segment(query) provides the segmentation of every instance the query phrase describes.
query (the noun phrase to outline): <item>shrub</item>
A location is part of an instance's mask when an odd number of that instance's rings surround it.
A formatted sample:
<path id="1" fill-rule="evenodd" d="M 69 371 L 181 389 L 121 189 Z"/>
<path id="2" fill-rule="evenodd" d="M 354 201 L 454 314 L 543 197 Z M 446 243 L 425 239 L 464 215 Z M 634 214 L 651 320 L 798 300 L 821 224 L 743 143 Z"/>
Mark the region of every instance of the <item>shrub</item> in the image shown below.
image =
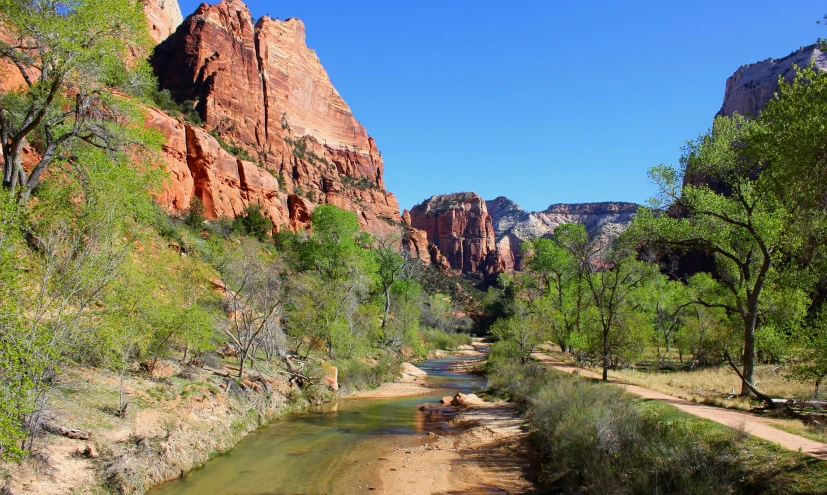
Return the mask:
<path id="1" fill-rule="evenodd" d="M 502 359 L 492 363 L 489 373 L 489 385 L 494 392 L 511 398 L 525 411 L 527 428 L 540 459 L 541 471 L 540 482 L 549 492 L 614 494 L 635 493 L 732 493 L 745 476 L 747 466 L 738 455 L 738 442 L 734 431 L 715 436 L 701 430 L 701 423 L 669 417 L 662 409 L 644 409 L 621 389 L 545 370 L 533 362 L 521 367 L 514 359 Z"/>
<path id="2" fill-rule="evenodd" d="M 399 373 L 400 367 L 400 363 L 392 357 L 387 355 L 383 355 L 377 360 L 376 364 L 371 364 L 355 359 L 346 359 L 338 360 L 334 363 L 338 368 L 338 380 L 341 394 L 346 394 L 369 388 L 374 388 L 395 378 Z"/>
<path id="3" fill-rule="evenodd" d="M 236 218 L 233 222 L 233 227 L 236 232 L 243 235 L 248 235 L 257 239 L 263 242 L 272 236 L 273 224 L 271 220 L 262 214 L 261 206 L 257 205 L 251 204 L 245 210 L 243 215 Z"/>
<path id="4" fill-rule="evenodd" d="M 186 225 L 192 228 L 199 228 L 203 227 L 203 224 L 206 219 L 205 214 L 205 209 L 200 198 L 194 197 L 191 203 L 185 212 L 183 220 Z"/>
<path id="5" fill-rule="evenodd" d="M 218 132 L 214 129 L 209 131 L 209 134 L 218 142 L 222 149 L 239 159 L 251 162 L 256 162 L 259 160 L 250 154 L 243 146 L 230 144 L 224 140 Z"/>
<path id="6" fill-rule="evenodd" d="M 188 122 L 195 125 L 200 125 L 203 123 L 200 115 L 197 111 L 195 102 L 188 100 L 179 105 L 172 97 L 169 90 L 160 90 L 154 87 L 150 94 L 151 101 L 157 108 L 174 117 L 182 116 Z"/>
<path id="7" fill-rule="evenodd" d="M 472 342 L 470 335 L 463 333 L 447 333 L 435 328 L 425 328 L 420 331 L 423 338 L 431 348 L 448 351 L 455 350 L 461 345 L 468 345 Z"/>

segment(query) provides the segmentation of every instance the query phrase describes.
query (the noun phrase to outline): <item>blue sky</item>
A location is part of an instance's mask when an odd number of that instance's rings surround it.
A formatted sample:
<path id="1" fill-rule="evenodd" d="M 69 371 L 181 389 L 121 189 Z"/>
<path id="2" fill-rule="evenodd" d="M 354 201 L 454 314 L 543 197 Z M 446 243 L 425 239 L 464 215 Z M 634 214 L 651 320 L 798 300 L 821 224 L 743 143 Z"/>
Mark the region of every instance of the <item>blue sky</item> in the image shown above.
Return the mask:
<path id="1" fill-rule="evenodd" d="M 707 129 L 722 102 L 726 79 L 742 64 L 785 55 L 827 34 L 827 29 L 814 23 L 827 12 L 825 3 L 807 0 L 784 3 L 756 0 L 596 2 L 592 1 L 435 1 L 247 0 L 254 17 L 299 18 L 306 23 L 308 45 L 316 51 L 337 89 L 376 141 L 385 159 L 387 188 L 398 196 L 401 208 L 408 208 L 434 194 L 471 190 L 490 200 L 503 194 L 530 210 L 541 210 L 553 203 L 604 201 L 645 202 L 653 191 L 645 173 L 652 165 L 677 162 L 682 144 Z M 179 0 L 185 17 L 201 2 Z"/>

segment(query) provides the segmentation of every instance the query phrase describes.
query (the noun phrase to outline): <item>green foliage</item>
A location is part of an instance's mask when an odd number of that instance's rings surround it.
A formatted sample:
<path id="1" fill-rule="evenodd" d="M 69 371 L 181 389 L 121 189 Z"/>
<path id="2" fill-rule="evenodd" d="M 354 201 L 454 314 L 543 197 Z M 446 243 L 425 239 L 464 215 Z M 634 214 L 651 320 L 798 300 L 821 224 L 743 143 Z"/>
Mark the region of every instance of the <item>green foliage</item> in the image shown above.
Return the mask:
<path id="1" fill-rule="evenodd" d="M 582 379 L 548 372 L 536 365 L 521 366 L 515 361 L 501 360 L 490 366 L 489 385 L 494 392 L 510 398 L 526 411 L 526 425 L 531 439 L 540 457 L 540 484 L 549 492 L 620 493 L 725 493 L 748 488 L 742 485 L 747 469 L 740 455 L 735 432 L 711 435 L 698 423 L 672 418 L 662 410 L 644 410 L 619 388 L 589 382 Z"/>
<path id="2" fill-rule="evenodd" d="M 231 144 L 224 140 L 221 135 L 217 130 L 213 129 L 208 132 L 218 142 L 222 149 L 239 159 L 251 162 L 258 162 L 257 158 L 251 155 L 246 148 L 240 145 Z"/>
<path id="3" fill-rule="evenodd" d="M 297 139 L 285 138 L 286 143 L 291 146 L 293 156 L 321 168 L 326 168 L 330 167 L 330 163 L 324 158 L 318 155 L 307 147 L 308 140 L 314 139 L 310 136 L 306 135 Z M 282 123 L 282 127 L 289 131 L 290 129 L 283 118 Z"/>
<path id="4" fill-rule="evenodd" d="M 420 331 L 423 338 L 430 348 L 447 351 L 453 351 L 462 345 L 470 345 L 472 341 L 471 336 L 465 333 L 449 333 L 433 328 L 425 328 Z"/>
<path id="5" fill-rule="evenodd" d="M 400 362 L 389 355 L 381 355 L 373 363 L 357 359 L 339 359 L 334 362 L 338 369 L 338 378 L 340 389 L 343 393 L 350 393 L 361 390 L 375 388 L 382 384 L 392 380 L 400 373 Z"/>
<path id="6" fill-rule="evenodd" d="M 234 219 L 232 225 L 235 232 L 255 238 L 262 242 L 266 241 L 272 237 L 273 225 L 272 221 L 267 217 L 263 215 L 261 206 L 254 204 L 250 204 L 244 211 L 242 215 Z"/>
<path id="7" fill-rule="evenodd" d="M 284 192 L 286 192 L 286 180 L 283 173 L 282 172 L 278 172 L 278 173 L 271 169 L 270 172 L 277 180 L 278 183 L 279 191 Z"/>
<path id="8" fill-rule="evenodd" d="M 189 206 L 185 212 L 183 220 L 186 225 L 192 228 L 201 228 L 206 220 L 205 213 L 205 209 L 200 198 L 194 196 Z"/>
<path id="9" fill-rule="evenodd" d="M 523 304 L 518 304 L 514 315 L 497 321 L 491 328 L 491 333 L 501 342 L 507 342 L 507 347 L 523 364 L 527 362 L 531 354 L 538 345 L 546 341 L 549 335 L 547 326 L 537 312 Z"/>
<path id="10" fill-rule="evenodd" d="M 40 184 L 44 173 L 56 164 L 71 166 L 84 163 L 74 148 L 84 143 L 112 151 L 124 151 L 142 142 L 136 138 L 133 124 L 142 128 L 140 120 L 135 118 L 135 109 L 128 99 L 108 91 L 111 86 L 147 85 L 148 66 L 140 63 L 134 71 L 126 65 L 127 53 L 147 53 L 149 48 L 144 15 L 141 6 L 129 0 L 84 0 L 75 2 L 0 2 L 0 26 L 13 44 L 0 43 L 0 56 L 19 67 L 27 83 L 22 90 L 0 94 L 0 125 L 4 137 L 3 186 L 24 203 Z M 20 161 L 23 145 L 28 141 L 41 155 L 40 161 L 28 172 L 23 170 Z M 29 78 L 29 71 L 36 68 L 39 78 Z M 139 93 L 143 88 L 132 88 Z"/>
<path id="11" fill-rule="evenodd" d="M 362 190 L 366 190 L 370 189 L 381 190 L 380 186 L 365 177 L 352 177 L 344 175 L 341 178 L 343 183 L 346 187 L 350 187 Z"/>
<path id="12" fill-rule="evenodd" d="M 797 217 L 766 185 L 764 174 L 759 174 L 762 159 L 744 150 L 759 123 L 736 117 L 717 117 L 711 131 L 687 145 L 682 158 L 683 172 L 691 177 L 705 177 L 716 185 L 716 190 L 706 185 L 694 186 L 689 184 L 679 187 L 678 173 L 673 167 L 659 166 L 649 173 L 660 188 L 660 197 L 653 201 L 653 206 L 660 208 L 679 207 L 687 214 L 681 219 L 646 208 L 641 210 L 632 225 L 630 234 L 643 241 L 684 249 L 699 249 L 715 256 L 717 279 L 706 279 L 695 295 L 697 303 L 710 307 L 721 308 L 741 319 L 743 331 L 743 373 L 746 381 L 752 383 L 755 351 L 755 334 L 761 312 L 767 308 L 768 293 L 796 292 L 804 287 L 784 287 L 784 280 L 806 281 L 807 277 L 781 277 L 775 269 L 783 261 L 784 253 L 796 250 L 799 240 L 789 234 L 796 231 Z M 742 387 L 742 394 L 749 394 L 747 383 Z"/>
<path id="13" fill-rule="evenodd" d="M 174 117 L 183 117 L 185 121 L 198 126 L 203 124 L 201 117 L 196 108 L 196 103 L 192 101 L 186 101 L 181 104 L 176 103 L 168 90 L 161 90 L 153 85 L 149 91 L 148 100 L 157 108 Z"/>

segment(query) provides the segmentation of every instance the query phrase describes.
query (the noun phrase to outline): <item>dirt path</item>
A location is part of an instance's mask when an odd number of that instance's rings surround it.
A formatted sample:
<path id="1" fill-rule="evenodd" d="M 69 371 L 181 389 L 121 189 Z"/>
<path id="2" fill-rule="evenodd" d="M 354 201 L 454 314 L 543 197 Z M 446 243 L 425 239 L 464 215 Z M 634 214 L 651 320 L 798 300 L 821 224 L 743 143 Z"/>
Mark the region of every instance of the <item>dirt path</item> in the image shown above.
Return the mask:
<path id="1" fill-rule="evenodd" d="M 757 417 L 747 413 L 700 404 L 637 386 L 610 379 L 610 382 L 625 388 L 629 392 L 645 399 L 655 400 L 669 404 L 687 413 L 737 429 L 743 428 L 744 431 L 754 436 L 777 444 L 789 450 L 798 451 L 822 460 L 827 460 L 827 444 L 818 442 L 774 428 L 771 419 Z M 533 356 L 540 361 L 558 370 L 570 373 L 578 372 L 583 377 L 602 379 L 601 375 L 578 367 L 568 363 L 561 362 L 547 355 L 535 352 Z"/>

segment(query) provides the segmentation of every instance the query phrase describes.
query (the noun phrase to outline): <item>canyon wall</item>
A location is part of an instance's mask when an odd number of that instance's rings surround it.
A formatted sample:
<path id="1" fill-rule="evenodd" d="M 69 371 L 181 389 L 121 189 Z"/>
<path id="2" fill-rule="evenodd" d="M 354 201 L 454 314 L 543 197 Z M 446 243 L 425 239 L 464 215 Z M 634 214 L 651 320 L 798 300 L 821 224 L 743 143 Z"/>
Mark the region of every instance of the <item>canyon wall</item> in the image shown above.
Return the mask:
<path id="1" fill-rule="evenodd" d="M 411 227 L 423 231 L 430 246 L 432 262 L 444 264 L 449 268 L 464 273 L 477 273 L 488 275 L 502 271 L 498 257 L 494 227 L 485 201 L 475 193 L 469 192 L 445 195 L 433 196 L 410 210 L 409 214 Z"/>
<path id="2" fill-rule="evenodd" d="M 180 139 L 180 128 L 172 142 L 186 144 L 186 152 L 168 143 L 167 157 L 185 156 L 192 180 L 186 176 L 179 160 L 170 166 L 174 181 L 160 200 L 171 212 L 186 209 L 194 196 L 202 200 L 209 218 L 233 216 L 250 203 L 259 204 L 278 227 L 306 228 L 311 210 L 318 204 L 331 204 L 355 212 L 364 230 L 380 236 L 402 236 L 402 222 L 396 197 L 385 189 L 382 157 L 373 141 L 334 87 L 315 53 L 305 45 L 305 27 L 299 19 L 277 20 L 265 16 L 255 23 L 248 8 L 239 0 L 225 0 L 216 5 L 203 4 L 157 47 L 153 62 L 160 84 L 180 103 L 194 106 L 204 122 L 204 128 L 182 123 L 185 138 Z"/>
<path id="3" fill-rule="evenodd" d="M 827 69 L 827 53 L 821 51 L 818 45 L 814 44 L 800 49 L 781 59 L 770 58 L 760 62 L 741 66 L 727 79 L 723 103 L 718 115 L 730 116 L 736 112 L 742 115 L 749 116 L 756 116 L 772 98 L 779 88 L 778 83 L 779 75 L 787 81 L 791 81 L 795 73 L 794 66 L 805 67 L 812 62 L 818 68 L 822 70 Z"/>
<path id="4" fill-rule="evenodd" d="M 539 237 L 551 237 L 554 231 L 559 225 L 573 223 L 584 225 L 591 240 L 606 244 L 613 240 L 623 232 L 636 213 L 638 205 L 633 203 L 615 202 L 571 204 L 554 204 L 542 212 L 527 212 L 514 202 L 506 197 L 499 197 L 494 200 L 486 202 L 498 241 L 497 246 L 502 266 L 508 271 L 522 269 L 520 247 L 522 243 Z"/>
<path id="5" fill-rule="evenodd" d="M 161 42 L 171 35 L 183 21 L 181 10 L 177 0 L 143 0 L 144 12 L 146 16 L 149 33 L 150 38 L 157 44 Z"/>

